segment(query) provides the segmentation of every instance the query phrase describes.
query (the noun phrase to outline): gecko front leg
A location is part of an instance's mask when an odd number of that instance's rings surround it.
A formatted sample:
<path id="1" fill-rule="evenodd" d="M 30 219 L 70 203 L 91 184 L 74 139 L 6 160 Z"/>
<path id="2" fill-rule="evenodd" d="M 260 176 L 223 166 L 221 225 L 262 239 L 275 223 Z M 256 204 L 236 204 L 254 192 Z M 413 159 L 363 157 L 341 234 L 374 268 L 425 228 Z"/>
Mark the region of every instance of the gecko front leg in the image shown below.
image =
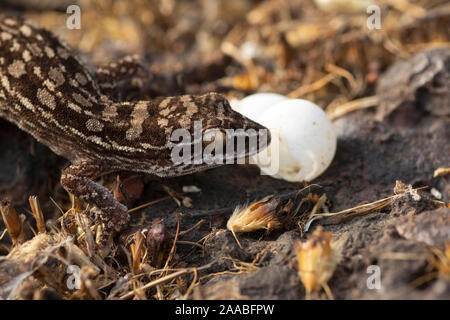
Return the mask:
<path id="1" fill-rule="evenodd" d="M 129 220 L 128 208 L 115 199 L 109 190 L 93 180 L 104 174 L 111 172 L 107 165 L 99 162 L 89 161 L 81 161 L 70 166 L 63 170 L 61 177 L 61 185 L 69 192 L 86 203 L 95 205 L 100 210 L 90 218 L 103 223 L 105 228 L 102 231 L 100 243 L 104 245 L 114 230 L 119 231 Z"/>

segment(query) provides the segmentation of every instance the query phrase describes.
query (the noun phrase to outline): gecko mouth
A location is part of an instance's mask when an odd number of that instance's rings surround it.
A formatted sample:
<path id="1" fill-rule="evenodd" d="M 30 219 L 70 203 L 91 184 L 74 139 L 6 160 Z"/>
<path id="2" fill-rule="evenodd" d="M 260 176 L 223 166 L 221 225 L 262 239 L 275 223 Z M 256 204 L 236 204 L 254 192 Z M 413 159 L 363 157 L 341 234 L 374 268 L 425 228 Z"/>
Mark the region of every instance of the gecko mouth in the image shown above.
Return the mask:
<path id="1" fill-rule="evenodd" d="M 213 142 L 219 144 L 218 148 L 219 150 L 217 154 L 216 146 L 214 147 L 215 151 L 210 153 L 211 147 L 204 144 L 203 160 L 207 162 L 211 160 L 219 161 L 219 164 L 232 164 L 237 163 L 241 165 L 242 161 L 238 161 L 249 157 L 255 155 L 266 148 L 270 144 L 271 140 L 270 131 L 263 127 L 257 127 L 258 131 L 252 128 L 244 130 L 243 129 L 224 131 L 220 131 L 220 140 Z"/>
<path id="2" fill-rule="evenodd" d="M 216 139 L 207 139 L 207 142 L 203 141 L 196 141 L 188 147 L 190 149 L 189 156 L 184 158 L 172 159 L 174 166 L 172 166 L 174 176 L 184 175 L 207 169 L 229 164 L 249 164 L 248 158 L 255 155 L 269 146 L 271 141 L 270 131 L 266 128 L 261 126 L 257 130 L 253 129 L 228 131 L 220 131 Z M 197 142 L 197 149 L 195 145 Z"/>

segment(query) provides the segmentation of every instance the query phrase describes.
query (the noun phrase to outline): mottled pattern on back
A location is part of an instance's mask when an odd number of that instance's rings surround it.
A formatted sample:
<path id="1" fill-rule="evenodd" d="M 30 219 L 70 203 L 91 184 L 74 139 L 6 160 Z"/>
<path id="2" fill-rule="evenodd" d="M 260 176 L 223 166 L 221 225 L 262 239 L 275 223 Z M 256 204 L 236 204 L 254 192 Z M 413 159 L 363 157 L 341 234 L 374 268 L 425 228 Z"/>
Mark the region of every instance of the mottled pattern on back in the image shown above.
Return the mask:
<path id="1" fill-rule="evenodd" d="M 105 64 L 99 66 L 96 71 L 95 75 L 101 91 L 110 98 L 115 101 L 137 100 L 141 97 L 146 95 L 150 88 L 149 88 L 154 77 L 149 68 L 138 56 L 135 55 L 131 56 L 127 56 L 118 60 Z"/>
<path id="2" fill-rule="evenodd" d="M 214 93 L 197 96 L 190 95 L 164 98 L 148 101 L 127 102 L 119 103 L 112 100 L 101 92 L 99 86 L 71 49 L 50 33 L 19 18 L 5 18 L 0 21 L 0 112 L 3 117 L 13 122 L 48 146 L 56 153 L 76 162 L 81 160 L 100 158 L 121 170 L 143 171 L 160 175 L 175 175 L 167 173 L 171 166 L 170 151 L 173 145 L 170 141 L 170 135 L 174 129 L 185 128 L 193 133 L 193 121 L 202 120 L 203 129 L 214 128 L 262 128 L 231 110 L 226 99 Z M 126 72 L 121 64 L 122 69 L 117 71 L 119 81 Z M 104 74 L 103 68 L 97 74 Z"/>

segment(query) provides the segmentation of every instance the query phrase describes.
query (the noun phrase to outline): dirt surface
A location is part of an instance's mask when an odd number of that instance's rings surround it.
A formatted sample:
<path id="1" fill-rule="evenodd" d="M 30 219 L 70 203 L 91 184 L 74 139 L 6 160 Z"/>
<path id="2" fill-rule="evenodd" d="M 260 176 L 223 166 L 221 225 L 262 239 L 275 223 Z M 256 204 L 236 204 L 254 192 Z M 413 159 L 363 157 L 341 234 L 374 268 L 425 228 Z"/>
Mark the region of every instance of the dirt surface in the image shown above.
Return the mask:
<path id="1" fill-rule="evenodd" d="M 296 256 L 294 245 L 297 240 L 304 241 L 318 225 L 331 232 L 340 258 L 328 285 L 335 299 L 450 299 L 449 273 L 438 272 L 432 258 L 434 250 L 443 250 L 450 239 L 450 209 L 447 204 L 450 200 L 450 175 L 433 177 L 436 169 L 450 165 L 450 49 L 424 50 L 387 66 L 374 85 L 365 89 L 380 98 L 377 108 L 356 111 L 340 117 L 333 122 L 338 138 L 337 154 L 327 171 L 311 183 L 321 185 L 319 194 L 326 194 L 331 212 L 336 212 L 393 195 L 397 180 L 416 188 L 428 186 L 414 194 L 406 192 L 395 197 L 388 206 L 363 215 L 352 217 L 327 217 L 313 222 L 309 231 L 305 233 L 296 222 L 276 230 L 239 234 L 240 248 L 232 234 L 225 228 L 229 214 L 191 218 L 190 213 L 247 204 L 271 194 L 278 195 L 302 189 L 305 183 L 292 183 L 259 174 L 257 166 L 230 165 L 183 177 L 163 181 L 148 179 L 142 196 L 136 206 L 145 202 L 166 197 L 169 193 L 173 197 L 133 213 L 129 229 L 117 241 L 125 246 L 124 237 L 138 229 L 148 229 L 157 222 L 163 223 L 172 241 L 179 221 L 180 231 L 186 231 L 203 221 L 200 226 L 178 237 L 178 243 L 170 261 L 173 268 L 200 267 L 211 263 L 210 267 L 199 271 L 196 286 L 187 293 L 189 299 L 305 299 L 305 290 L 294 267 Z M 52 202 L 50 196 L 68 210 L 68 197 L 58 184 L 59 174 L 66 162 L 7 122 L 0 120 L 0 196 L 12 200 L 19 212 L 28 211 L 27 199 L 30 194 L 39 195 L 48 227 L 59 226 L 56 220 L 61 214 Z M 218 89 L 209 81 L 237 68 L 234 62 L 220 60 L 229 67 L 207 67 L 213 76 L 183 85 L 181 91 L 206 91 L 210 88 Z M 193 274 L 184 274 L 178 278 L 172 287 L 164 289 L 164 299 L 182 298 L 193 279 Z M 377 265 L 381 273 L 381 289 L 368 289 L 368 266 Z M 13 278 L 6 271 L 17 267 L 13 261 L 0 260 L 0 277 Z M 9 250 L 9 240 L 5 236 L 0 245 L 0 253 L 6 255 Z M 201 192 L 184 194 L 182 186 L 196 186 Z M 34 222 L 27 213 L 26 232 L 31 239 L 30 225 L 34 227 Z M 60 289 L 44 281 L 56 296 L 65 296 Z M 125 264 L 116 268 L 121 276 L 129 272 Z M 328 299 L 327 294 L 321 290 L 313 298 Z M 126 261 L 125 255 L 118 250 L 117 261 Z M 153 292 L 146 297 L 157 297 L 157 293 Z M 22 298 L 34 296 L 23 293 Z M 190 77 L 187 70 L 183 76 Z"/>

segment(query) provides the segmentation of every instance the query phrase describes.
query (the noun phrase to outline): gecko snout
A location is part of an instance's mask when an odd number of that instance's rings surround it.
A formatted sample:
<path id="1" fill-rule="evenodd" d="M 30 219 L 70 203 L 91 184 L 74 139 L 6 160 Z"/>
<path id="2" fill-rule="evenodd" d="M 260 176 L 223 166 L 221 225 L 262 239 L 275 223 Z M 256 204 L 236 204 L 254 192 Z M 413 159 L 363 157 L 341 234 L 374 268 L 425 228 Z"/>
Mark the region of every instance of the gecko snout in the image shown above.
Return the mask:
<path id="1" fill-rule="evenodd" d="M 263 150 L 270 145 L 271 137 L 270 130 L 264 126 L 249 119 L 239 114 L 242 118 L 242 123 L 241 121 L 242 128 L 233 130 L 232 133 L 235 137 L 230 137 L 230 135 L 227 135 L 227 139 L 236 139 L 232 142 L 234 142 L 236 146 L 236 153 L 235 158 L 241 158 L 248 157 L 254 155 Z"/>

